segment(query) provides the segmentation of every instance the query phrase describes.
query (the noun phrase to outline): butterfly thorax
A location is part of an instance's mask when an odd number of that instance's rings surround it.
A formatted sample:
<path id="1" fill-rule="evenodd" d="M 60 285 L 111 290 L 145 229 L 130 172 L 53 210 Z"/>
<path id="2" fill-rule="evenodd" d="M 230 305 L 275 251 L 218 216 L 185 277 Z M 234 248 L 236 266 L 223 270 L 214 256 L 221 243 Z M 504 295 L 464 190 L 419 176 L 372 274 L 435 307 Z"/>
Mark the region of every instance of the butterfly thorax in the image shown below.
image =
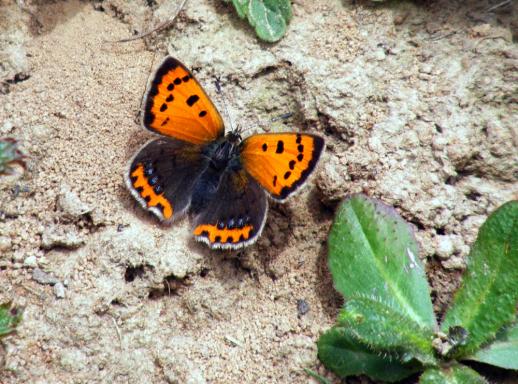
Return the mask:
<path id="1" fill-rule="evenodd" d="M 239 145 L 241 141 L 241 138 L 237 133 L 231 132 L 224 137 L 214 142 L 207 145 L 204 149 L 204 154 L 210 161 L 210 167 L 216 170 L 222 171 L 228 168 L 235 170 L 241 168 L 239 157 L 240 150 Z"/>

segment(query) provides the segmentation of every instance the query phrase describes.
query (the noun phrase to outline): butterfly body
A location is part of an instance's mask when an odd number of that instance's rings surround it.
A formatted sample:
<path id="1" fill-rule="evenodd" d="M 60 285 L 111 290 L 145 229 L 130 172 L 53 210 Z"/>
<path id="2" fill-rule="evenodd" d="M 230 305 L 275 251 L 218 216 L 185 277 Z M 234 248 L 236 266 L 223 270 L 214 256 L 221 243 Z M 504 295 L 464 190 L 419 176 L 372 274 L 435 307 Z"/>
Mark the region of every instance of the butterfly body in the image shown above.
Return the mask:
<path id="1" fill-rule="evenodd" d="M 144 127 L 162 136 L 145 144 L 130 162 L 126 178 L 127 187 L 140 204 L 164 221 L 172 221 L 190 212 L 194 217 L 193 233 L 196 239 L 206 243 L 212 248 L 238 248 L 254 243 L 264 227 L 268 206 L 267 195 L 281 202 L 303 184 L 316 165 L 324 146 L 324 140 L 316 135 L 301 133 L 281 133 L 253 135 L 243 140 L 238 131 L 225 134 L 222 118 L 193 75 L 176 59 L 167 57 L 156 72 L 148 89 L 144 105 L 143 123 Z"/>

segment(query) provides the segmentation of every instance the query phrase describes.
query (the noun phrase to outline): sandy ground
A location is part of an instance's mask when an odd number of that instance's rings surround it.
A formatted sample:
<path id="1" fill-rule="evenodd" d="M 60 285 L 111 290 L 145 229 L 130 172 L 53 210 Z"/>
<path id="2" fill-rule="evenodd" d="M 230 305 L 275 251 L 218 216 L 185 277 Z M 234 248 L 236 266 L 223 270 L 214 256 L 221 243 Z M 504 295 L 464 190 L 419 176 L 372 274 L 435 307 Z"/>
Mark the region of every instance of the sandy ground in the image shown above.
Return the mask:
<path id="1" fill-rule="evenodd" d="M 334 291 L 326 264 L 326 237 L 337 202 L 349 193 L 364 192 L 393 205 L 416 229 L 438 312 L 442 313 L 458 283 L 469 247 L 486 216 L 503 202 L 518 197 L 518 63 L 516 5 L 487 11 L 496 1 L 440 1 L 417 5 L 405 3 L 374 7 L 368 2 L 293 0 L 294 18 L 284 39 L 274 45 L 259 43 L 247 24 L 237 19 L 230 7 L 217 0 L 189 1 L 172 29 L 153 39 L 122 44 L 110 42 L 138 33 L 170 17 L 180 1 L 26 1 L 24 10 L 13 1 L 0 0 L 0 135 L 18 138 L 27 157 L 27 170 L 0 179 L 0 301 L 11 300 L 26 309 L 18 333 L 4 340 L 0 355 L 2 383 L 145 383 L 314 383 L 302 370 L 303 366 L 325 373 L 317 358 L 315 343 L 320 333 L 331 326 L 342 301 Z M 191 239 L 188 219 L 166 228 L 140 209 L 124 187 L 122 174 L 132 153 L 151 136 L 138 125 L 140 102 L 150 71 L 168 51 L 192 68 L 218 106 L 222 105 L 212 85 L 216 75 L 222 80 L 232 121 L 248 127 L 290 110 L 295 116 L 287 122 L 263 125 L 256 130 L 307 130 L 325 135 L 328 149 L 310 186 L 284 205 L 272 204 L 265 230 L 257 244 L 241 252 L 212 252 Z M 301 302 L 310 308 L 303 315 Z"/>

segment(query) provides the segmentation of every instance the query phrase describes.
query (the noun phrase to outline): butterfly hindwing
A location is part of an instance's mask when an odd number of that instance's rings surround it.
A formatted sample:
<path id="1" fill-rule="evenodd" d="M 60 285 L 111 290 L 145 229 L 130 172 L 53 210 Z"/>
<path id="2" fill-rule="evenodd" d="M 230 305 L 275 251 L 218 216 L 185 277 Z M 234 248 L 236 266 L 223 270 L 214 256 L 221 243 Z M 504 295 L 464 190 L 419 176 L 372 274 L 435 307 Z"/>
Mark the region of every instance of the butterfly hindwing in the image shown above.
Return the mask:
<path id="1" fill-rule="evenodd" d="M 282 201 L 304 183 L 316 165 L 324 148 L 324 140 L 320 136 L 303 133 L 273 133 L 271 134 L 261 134 L 250 136 L 243 141 L 240 154 L 242 164 L 246 170 L 274 199 Z"/>
<path id="2" fill-rule="evenodd" d="M 133 195 L 143 207 L 149 210 L 162 220 L 170 221 L 182 216 L 188 209 L 191 203 L 192 192 L 196 183 L 207 167 L 208 162 L 201 154 L 202 146 L 192 144 L 168 138 L 159 138 L 145 144 L 131 161 L 125 177 L 127 186 Z"/>
<path id="3" fill-rule="evenodd" d="M 266 217 L 268 206 L 266 192 L 242 169 L 240 170 L 226 170 L 221 177 L 218 189 L 211 200 L 196 216 L 194 222 L 194 233 L 196 240 L 204 242 L 212 248 L 239 248 L 253 243 L 262 231 Z"/>
<path id="4" fill-rule="evenodd" d="M 201 86 L 188 69 L 176 59 L 168 56 L 158 68 L 149 85 L 144 103 L 143 124 L 147 129 L 160 134 L 195 144 L 208 143 L 224 135 L 224 125 L 221 116 Z"/>

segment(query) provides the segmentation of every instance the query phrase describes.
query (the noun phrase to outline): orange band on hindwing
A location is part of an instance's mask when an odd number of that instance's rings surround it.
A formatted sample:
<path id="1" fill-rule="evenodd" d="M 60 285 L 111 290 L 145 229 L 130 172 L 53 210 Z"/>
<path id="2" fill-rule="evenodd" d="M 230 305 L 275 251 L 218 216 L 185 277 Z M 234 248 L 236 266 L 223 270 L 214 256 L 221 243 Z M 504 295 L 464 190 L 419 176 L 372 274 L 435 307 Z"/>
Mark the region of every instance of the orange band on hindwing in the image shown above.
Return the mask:
<path id="1" fill-rule="evenodd" d="M 194 230 L 194 235 L 199 236 L 204 236 L 208 238 L 211 244 L 218 243 L 237 243 L 245 241 L 250 238 L 250 233 L 253 228 L 253 225 L 246 225 L 241 228 L 235 228 L 229 229 L 225 227 L 221 229 L 216 225 L 203 224 L 198 226 Z"/>
<path id="2" fill-rule="evenodd" d="M 146 203 L 147 208 L 156 208 L 160 210 L 165 220 L 166 219 L 170 219 L 173 214 L 173 208 L 169 201 L 164 197 L 163 192 L 157 193 L 157 186 L 152 186 L 145 174 L 145 169 L 143 163 L 138 163 L 135 168 L 130 174 L 130 177 L 133 188 Z"/>

